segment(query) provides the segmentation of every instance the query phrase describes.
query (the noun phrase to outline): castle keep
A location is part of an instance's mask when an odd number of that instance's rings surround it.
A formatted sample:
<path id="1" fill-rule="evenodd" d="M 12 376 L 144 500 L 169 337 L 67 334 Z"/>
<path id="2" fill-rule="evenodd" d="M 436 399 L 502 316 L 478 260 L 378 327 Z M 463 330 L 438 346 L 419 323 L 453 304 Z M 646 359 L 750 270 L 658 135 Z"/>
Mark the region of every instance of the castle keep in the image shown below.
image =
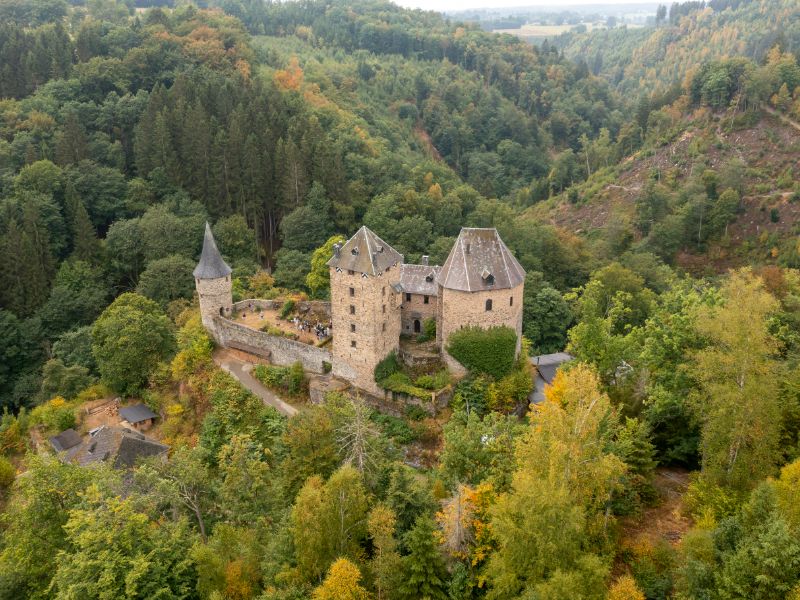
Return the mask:
<path id="1" fill-rule="evenodd" d="M 247 328 L 232 321 L 231 269 L 222 258 L 207 224 L 201 258 L 194 272 L 203 323 L 219 345 L 248 350 L 265 351 L 276 364 L 288 364 L 299 359 L 310 372 L 320 372 L 329 364 L 333 375 L 377 396 L 383 394 L 374 381 L 374 368 L 391 352 L 399 350 L 401 334 L 413 336 L 423 332 L 426 320 L 436 320 L 436 344 L 443 360 L 452 371 L 459 372 L 464 370 L 446 351 L 447 340 L 454 331 L 467 326 L 508 326 L 516 332 L 519 346 L 522 326 L 522 300 L 525 271 L 493 228 L 463 228 L 443 266 L 431 266 L 426 256 L 419 264 L 406 264 L 401 254 L 365 226 L 346 242 L 334 246 L 334 254 L 328 263 L 330 274 L 332 339 L 329 351 Z"/>

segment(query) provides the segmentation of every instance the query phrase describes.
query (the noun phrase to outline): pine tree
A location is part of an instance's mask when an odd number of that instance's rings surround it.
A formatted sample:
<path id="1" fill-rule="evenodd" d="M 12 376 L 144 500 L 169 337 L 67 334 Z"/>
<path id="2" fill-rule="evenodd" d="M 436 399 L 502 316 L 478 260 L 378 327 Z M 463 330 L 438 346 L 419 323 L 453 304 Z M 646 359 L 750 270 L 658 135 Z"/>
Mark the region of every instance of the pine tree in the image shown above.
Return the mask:
<path id="1" fill-rule="evenodd" d="M 404 597 L 409 599 L 434 600 L 446 598 L 445 589 L 445 567 L 434 536 L 434 522 L 427 516 L 421 516 L 417 520 L 413 529 L 406 535 L 405 544 L 410 554 L 403 559 L 403 582 L 401 586 L 401 592 Z"/>
<path id="2" fill-rule="evenodd" d="M 72 237 L 72 256 L 82 261 L 91 262 L 97 258 L 100 248 L 96 232 L 83 202 L 70 181 L 67 185 L 65 192 L 65 199 Z"/>

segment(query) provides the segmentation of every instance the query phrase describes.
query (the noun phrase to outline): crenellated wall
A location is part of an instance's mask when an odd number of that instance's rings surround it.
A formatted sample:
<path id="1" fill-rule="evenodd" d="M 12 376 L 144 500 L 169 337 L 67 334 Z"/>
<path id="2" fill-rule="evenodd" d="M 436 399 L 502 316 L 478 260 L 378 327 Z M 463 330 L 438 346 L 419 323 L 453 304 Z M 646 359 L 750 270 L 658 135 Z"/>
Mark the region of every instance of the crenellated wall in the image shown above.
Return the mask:
<path id="1" fill-rule="evenodd" d="M 332 356 L 328 350 L 286 338 L 273 335 L 244 326 L 222 317 L 216 317 L 214 323 L 215 329 L 219 336 L 221 345 L 245 351 L 264 356 L 269 359 L 271 363 L 283 366 L 289 366 L 298 361 L 302 363 L 304 370 L 314 373 L 325 373 L 324 363 L 332 364 Z"/>

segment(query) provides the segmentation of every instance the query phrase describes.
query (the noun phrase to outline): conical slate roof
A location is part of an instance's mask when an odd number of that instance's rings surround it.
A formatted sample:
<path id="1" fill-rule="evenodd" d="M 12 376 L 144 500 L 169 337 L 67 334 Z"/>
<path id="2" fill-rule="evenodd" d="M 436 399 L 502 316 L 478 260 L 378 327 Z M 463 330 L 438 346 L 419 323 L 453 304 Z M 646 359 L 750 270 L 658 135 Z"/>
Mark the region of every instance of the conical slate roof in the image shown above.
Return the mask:
<path id="1" fill-rule="evenodd" d="M 334 255 L 327 264 L 330 266 L 371 275 L 381 274 L 387 268 L 403 262 L 403 256 L 381 239 L 373 232 L 365 226 L 362 226 L 355 235 L 348 240 L 340 249 L 334 249 Z"/>
<path id="2" fill-rule="evenodd" d="M 458 238 L 453 247 L 438 276 L 438 281 L 444 288 L 470 292 L 513 288 L 524 281 L 525 271 L 501 239 L 495 228 L 462 228 Z"/>
<path id="3" fill-rule="evenodd" d="M 228 276 L 232 270 L 224 261 L 218 249 L 211 230 L 210 226 L 207 221 L 205 230 L 203 246 L 201 256 L 199 261 L 193 272 L 194 277 L 198 279 L 218 279 Z"/>

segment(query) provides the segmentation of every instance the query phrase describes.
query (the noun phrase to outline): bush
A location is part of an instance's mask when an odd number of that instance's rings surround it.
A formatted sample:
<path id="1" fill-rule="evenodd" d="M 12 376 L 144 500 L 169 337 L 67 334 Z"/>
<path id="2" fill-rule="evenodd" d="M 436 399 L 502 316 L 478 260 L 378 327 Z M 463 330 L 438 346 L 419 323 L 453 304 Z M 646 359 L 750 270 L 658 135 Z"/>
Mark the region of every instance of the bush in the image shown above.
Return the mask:
<path id="1" fill-rule="evenodd" d="M 410 427 L 406 421 L 400 418 L 385 414 L 374 412 L 371 417 L 371 420 L 379 425 L 388 437 L 389 437 L 399 444 L 410 444 L 416 440 L 416 432 Z"/>
<path id="2" fill-rule="evenodd" d="M 30 424 L 35 425 L 41 424 L 49 431 L 55 431 L 60 432 L 75 427 L 76 421 L 74 408 L 73 404 L 67 402 L 63 397 L 58 396 L 49 401 L 36 407 L 31 411 L 30 420 Z"/>
<path id="3" fill-rule="evenodd" d="M 432 375 L 422 375 L 415 380 L 415 385 L 429 390 L 439 390 L 450 384 L 450 375 L 446 368 Z"/>
<path id="4" fill-rule="evenodd" d="M 404 412 L 405 416 L 409 419 L 413 421 L 420 421 L 428 417 L 429 415 L 425 410 L 418 406 L 413 404 L 406 406 Z"/>
<path id="5" fill-rule="evenodd" d="M 773 207 L 770 211 L 770 221 L 773 223 L 778 223 L 780 220 L 780 214 L 778 209 Z"/>
<path id="6" fill-rule="evenodd" d="M 286 320 L 289 315 L 294 311 L 295 307 L 295 301 L 291 299 L 284 301 L 281 309 L 279 315 L 279 319 Z"/>
<path id="7" fill-rule="evenodd" d="M 396 373 L 400 372 L 401 368 L 396 353 L 393 351 L 377 364 L 374 370 L 374 378 L 376 383 L 380 384 L 392 375 Z"/>
<path id="8" fill-rule="evenodd" d="M 256 378 L 266 386 L 272 389 L 283 392 L 291 396 L 296 396 L 302 393 L 305 381 L 304 371 L 301 362 L 296 362 L 290 367 L 285 367 L 270 365 L 257 365 L 253 372 Z"/>
<path id="9" fill-rule="evenodd" d="M 501 379 L 511 371 L 514 365 L 516 352 L 517 336 L 513 329 L 505 326 L 484 329 L 477 327 L 469 327 L 454 332 L 448 339 L 447 352 L 474 374 L 486 374 L 497 380 Z"/>
<path id="10" fill-rule="evenodd" d="M 7 458 L 0 456 L 0 497 L 9 489 L 15 478 L 16 470 L 12 464 Z"/>
<path id="11" fill-rule="evenodd" d="M 400 372 L 396 372 L 378 383 L 383 388 L 390 391 L 406 394 L 424 400 L 429 400 L 432 394 L 426 389 L 413 385 L 409 377 L 404 373 Z"/>
<path id="12" fill-rule="evenodd" d="M 422 332 L 417 337 L 417 342 L 422 343 L 432 340 L 436 338 L 436 321 L 432 318 L 424 320 L 423 325 Z"/>

